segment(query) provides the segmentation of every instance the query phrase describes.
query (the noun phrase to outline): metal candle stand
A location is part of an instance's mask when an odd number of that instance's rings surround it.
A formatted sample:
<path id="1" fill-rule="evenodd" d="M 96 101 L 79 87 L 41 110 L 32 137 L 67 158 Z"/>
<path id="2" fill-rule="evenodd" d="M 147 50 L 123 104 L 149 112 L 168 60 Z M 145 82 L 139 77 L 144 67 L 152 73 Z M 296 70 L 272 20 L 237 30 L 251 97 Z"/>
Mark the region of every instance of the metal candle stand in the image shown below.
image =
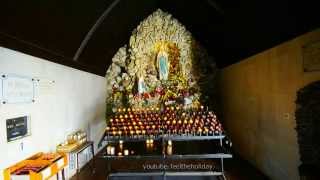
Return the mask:
<path id="1" fill-rule="evenodd" d="M 164 167 L 160 172 L 124 172 L 110 173 L 107 177 L 115 177 L 142 176 L 162 176 L 164 180 L 165 180 L 167 176 L 216 176 L 225 180 L 227 179 L 224 173 L 224 158 L 232 158 L 232 154 L 226 150 L 223 146 L 223 139 L 226 137 L 221 132 L 217 135 L 200 135 L 196 136 L 191 134 L 178 135 L 174 135 L 164 134 L 162 131 L 162 134 L 155 136 L 137 135 L 139 136 L 110 136 L 106 132 L 99 143 L 99 146 L 102 146 L 102 142 L 106 142 L 106 144 L 114 142 L 121 140 L 125 142 L 138 142 L 145 141 L 151 138 L 162 142 L 162 154 L 156 155 L 131 155 L 127 156 L 107 155 L 103 155 L 102 158 L 109 160 L 118 160 L 122 159 L 133 160 L 159 160 L 164 163 L 168 160 L 174 160 L 197 159 L 220 159 L 221 171 L 204 171 L 200 172 L 196 171 L 192 172 L 191 171 L 177 172 L 167 172 Z M 179 155 L 181 154 L 166 155 L 164 149 L 166 140 L 179 141 L 197 141 L 208 140 L 219 141 L 220 147 L 222 151 L 212 154 L 199 154 Z M 112 170 L 111 169 L 111 162 L 107 160 L 108 166 L 108 171 Z"/>
<path id="2" fill-rule="evenodd" d="M 102 155 L 102 158 L 109 160 L 158 160 L 163 163 L 159 172 L 124 172 L 110 173 L 107 177 L 118 176 L 162 176 L 164 180 L 168 176 L 216 176 L 226 180 L 224 172 L 224 158 L 232 158 L 232 154 L 223 146 L 223 139 L 225 139 L 221 125 L 218 121 L 215 114 L 211 111 L 205 110 L 203 106 L 197 109 L 190 109 L 186 110 L 179 107 L 180 106 L 174 107 L 173 106 L 161 109 L 147 108 L 144 110 L 126 108 L 122 109 L 118 109 L 118 113 L 114 115 L 114 119 L 110 119 L 109 123 L 103 136 L 99 143 L 100 147 L 104 141 L 107 144 L 121 141 L 131 143 L 132 146 L 136 145 L 132 142 L 149 142 L 149 138 L 159 142 L 158 147 L 161 151 L 154 154 L 143 153 L 142 155 L 132 154 L 123 156 L 122 153 L 115 154 Z M 189 159 L 218 159 L 220 162 L 220 169 L 218 170 L 214 168 L 204 172 L 192 171 L 176 172 L 168 171 L 164 166 L 167 160 L 186 160 Z M 208 140 L 216 142 L 213 153 L 199 153 L 195 154 L 191 153 L 182 153 L 178 154 L 166 153 L 166 143 L 168 140 L 173 141 L 201 141 Z M 111 169 L 111 162 L 107 160 L 109 172 Z M 139 127 L 139 125 L 146 125 L 146 129 Z M 132 131 L 132 127 L 133 125 L 136 131 Z M 130 133 L 125 130 L 129 127 Z M 151 126 L 153 131 L 149 131 Z M 189 126 L 194 126 L 191 130 Z M 201 128 L 197 130 L 194 128 Z"/>

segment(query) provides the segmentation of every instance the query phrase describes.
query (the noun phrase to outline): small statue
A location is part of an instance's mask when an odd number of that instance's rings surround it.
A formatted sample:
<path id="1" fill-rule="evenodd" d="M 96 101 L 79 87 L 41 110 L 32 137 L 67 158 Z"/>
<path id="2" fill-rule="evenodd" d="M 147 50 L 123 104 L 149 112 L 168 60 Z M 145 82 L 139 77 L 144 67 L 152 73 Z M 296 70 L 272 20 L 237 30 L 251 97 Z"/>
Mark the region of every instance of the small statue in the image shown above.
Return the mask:
<path id="1" fill-rule="evenodd" d="M 144 83 L 144 79 L 145 78 L 142 77 L 138 78 L 138 92 L 139 94 L 143 94 L 143 93 L 147 92 L 147 88 L 145 82 Z"/>
<path id="2" fill-rule="evenodd" d="M 160 80 L 166 80 L 168 79 L 169 71 L 169 67 L 168 54 L 166 52 L 162 51 L 161 50 L 158 54 L 157 58 L 158 64 L 159 74 Z"/>

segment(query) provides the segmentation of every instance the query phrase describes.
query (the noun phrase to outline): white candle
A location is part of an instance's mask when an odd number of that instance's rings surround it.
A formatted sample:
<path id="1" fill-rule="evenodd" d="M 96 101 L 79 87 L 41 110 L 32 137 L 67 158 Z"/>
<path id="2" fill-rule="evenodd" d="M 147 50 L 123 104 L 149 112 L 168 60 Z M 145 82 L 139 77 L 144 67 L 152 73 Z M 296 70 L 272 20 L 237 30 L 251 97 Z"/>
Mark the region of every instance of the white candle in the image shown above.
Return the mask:
<path id="1" fill-rule="evenodd" d="M 107 146 L 107 154 L 110 155 L 111 153 L 111 147 L 109 146 Z"/>
<path id="2" fill-rule="evenodd" d="M 167 146 L 167 153 L 168 155 L 172 155 L 172 146 Z"/>
<path id="3" fill-rule="evenodd" d="M 127 149 L 124 150 L 124 154 L 125 156 L 129 155 L 129 150 Z"/>
<path id="4" fill-rule="evenodd" d="M 115 147 L 111 146 L 110 149 L 110 155 L 115 155 Z"/>

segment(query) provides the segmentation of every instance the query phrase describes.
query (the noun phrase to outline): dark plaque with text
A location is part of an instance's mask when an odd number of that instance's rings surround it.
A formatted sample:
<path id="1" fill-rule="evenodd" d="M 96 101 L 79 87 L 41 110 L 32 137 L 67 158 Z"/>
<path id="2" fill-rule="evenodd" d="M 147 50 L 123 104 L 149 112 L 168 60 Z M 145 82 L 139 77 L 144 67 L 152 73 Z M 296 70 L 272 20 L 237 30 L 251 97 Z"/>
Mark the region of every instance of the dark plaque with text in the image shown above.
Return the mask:
<path id="1" fill-rule="evenodd" d="M 6 120 L 7 136 L 7 140 L 8 142 L 24 137 L 28 135 L 28 117 L 26 116 L 22 116 L 24 117 L 20 117 L 9 119 Z"/>

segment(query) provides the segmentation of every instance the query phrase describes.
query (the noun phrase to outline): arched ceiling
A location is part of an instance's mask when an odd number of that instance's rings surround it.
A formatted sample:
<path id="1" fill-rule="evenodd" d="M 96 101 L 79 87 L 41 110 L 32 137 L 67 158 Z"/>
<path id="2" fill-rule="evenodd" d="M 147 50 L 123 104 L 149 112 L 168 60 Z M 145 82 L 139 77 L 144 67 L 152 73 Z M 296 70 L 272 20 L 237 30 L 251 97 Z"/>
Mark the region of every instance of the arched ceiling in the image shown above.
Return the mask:
<path id="1" fill-rule="evenodd" d="M 104 76 L 113 56 L 119 48 L 128 42 L 131 32 L 141 21 L 158 8 L 170 13 L 190 30 L 197 40 L 205 46 L 210 54 L 215 58 L 218 67 L 222 68 L 290 39 L 319 27 L 320 20 L 316 3 L 311 1 L 273 0 L 266 1 L 248 0 L 231 1 L 223 0 L 93 0 L 89 1 L 69 0 L 31 0 L 27 1 L 15 0 L 2 0 L 0 8 L 0 46 L 6 47 L 62 64 Z M 83 41 L 94 25 L 105 12 L 105 15 L 101 22 L 85 42 Z M 75 57 L 78 51 L 79 56 Z"/>

